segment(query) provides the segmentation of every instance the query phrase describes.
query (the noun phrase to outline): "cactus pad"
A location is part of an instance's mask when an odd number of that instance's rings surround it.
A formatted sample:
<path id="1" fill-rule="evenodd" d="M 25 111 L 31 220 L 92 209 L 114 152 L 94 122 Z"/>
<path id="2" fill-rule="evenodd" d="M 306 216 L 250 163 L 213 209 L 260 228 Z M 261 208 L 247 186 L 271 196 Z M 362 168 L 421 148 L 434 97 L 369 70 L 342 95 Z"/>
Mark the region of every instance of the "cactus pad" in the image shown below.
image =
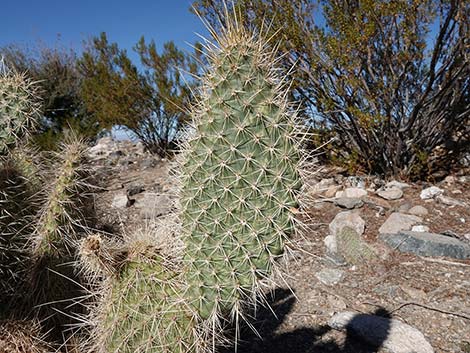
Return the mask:
<path id="1" fill-rule="evenodd" d="M 295 215 L 298 205 L 297 197 L 301 182 L 299 172 L 300 156 L 298 143 L 294 138 L 294 115 L 287 102 L 287 91 L 275 66 L 275 56 L 262 38 L 248 34 L 244 29 L 233 25 L 217 38 L 218 46 L 208 53 L 211 65 L 203 83 L 202 96 L 196 109 L 195 134 L 188 143 L 181 168 L 181 195 L 183 236 L 186 246 L 187 279 L 189 286 L 188 298 L 203 319 L 239 308 L 239 301 L 254 296 L 259 285 L 258 280 L 271 274 L 275 259 L 283 252 L 286 240 L 294 231 Z"/>

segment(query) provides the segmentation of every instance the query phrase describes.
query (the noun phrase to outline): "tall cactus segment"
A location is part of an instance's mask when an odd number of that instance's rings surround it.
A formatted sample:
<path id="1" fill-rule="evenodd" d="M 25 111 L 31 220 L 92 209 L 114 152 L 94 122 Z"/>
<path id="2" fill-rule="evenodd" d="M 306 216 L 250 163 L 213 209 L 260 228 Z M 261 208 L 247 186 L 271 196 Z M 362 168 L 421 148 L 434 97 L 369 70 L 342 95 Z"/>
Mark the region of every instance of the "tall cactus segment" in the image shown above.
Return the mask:
<path id="1" fill-rule="evenodd" d="M 185 260 L 188 285 L 187 297 L 202 319 L 215 319 L 221 314 L 236 315 L 243 304 L 259 292 L 260 280 L 271 275 L 276 265 L 276 259 L 283 253 L 287 240 L 296 229 L 296 212 L 299 206 L 298 196 L 301 185 L 300 169 L 301 159 L 299 141 L 295 139 L 295 113 L 287 100 L 287 86 L 276 66 L 275 54 L 261 35 L 252 35 L 232 20 L 222 34 L 216 36 L 217 45 L 209 44 L 207 56 L 211 65 L 203 80 L 202 95 L 195 112 L 195 134 L 187 144 L 181 167 L 181 213 L 183 236 L 186 246 Z"/>
<path id="2" fill-rule="evenodd" d="M 7 68 L 2 61 L 0 63 L 0 154 L 5 154 L 9 147 L 13 145 L 29 131 L 39 118 L 41 105 L 38 96 L 38 88 L 36 83 L 27 78 L 26 73 L 18 73 Z"/>

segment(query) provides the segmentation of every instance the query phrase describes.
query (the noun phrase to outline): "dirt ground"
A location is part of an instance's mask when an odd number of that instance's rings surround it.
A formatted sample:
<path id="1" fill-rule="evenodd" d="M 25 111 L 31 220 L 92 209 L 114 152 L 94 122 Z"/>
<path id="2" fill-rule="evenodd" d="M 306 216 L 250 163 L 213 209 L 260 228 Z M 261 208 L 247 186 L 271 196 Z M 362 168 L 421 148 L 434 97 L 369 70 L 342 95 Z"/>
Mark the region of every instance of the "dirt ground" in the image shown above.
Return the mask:
<path id="1" fill-rule="evenodd" d="M 258 311 L 253 322 L 259 336 L 246 327 L 242 329 L 241 339 L 235 347 L 226 347 L 220 352 L 259 353 L 307 353 L 338 352 L 347 353 L 386 352 L 383 348 L 365 344 L 347 332 L 334 331 L 327 326 L 328 321 L 334 313 L 342 311 L 354 311 L 396 318 L 420 330 L 426 337 L 437 352 L 470 352 L 470 261 L 458 261 L 449 259 L 423 258 L 390 250 L 377 241 L 378 229 L 390 213 L 406 202 L 416 205 L 422 205 L 431 210 L 425 221 L 432 232 L 442 232 L 451 230 L 457 234 L 470 233 L 470 212 L 468 208 L 439 205 L 435 202 L 426 202 L 418 198 L 424 184 L 414 184 L 401 201 L 389 201 L 391 207 L 380 214 L 375 207 L 367 204 L 359 211 L 366 222 L 365 239 L 380 252 L 380 258 L 360 266 L 341 267 L 345 277 L 335 286 L 325 286 L 314 276 L 318 271 L 332 266 L 325 257 L 324 237 L 328 234 L 328 225 L 340 209 L 329 202 L 310 209 L 310 229 L 299 242 L 299 248 L 287 263 L 288 273 L 273 292 L 268 296 L 272 310 L 262 309 Z M 142 197 L 142 193 L 132 196 L 135 204 L 117 210 L 110 207 L 116 195 L 122 195 L 129 186 L 138 184 L 146 193 L 165 194 L 172 190 L 168 175 L 168 163 L 157 159 L 142 168 L 143 160 L 123 163 L 96 163 L 96 175 L 102 187 L 96 195 L 96 205 L 100 229 L 117 234 L 134 231 L 138 228 L 147 226 L 149 221 L 142 218 L 141 210 L 137 206 Z M 445 189 L 462 191 L 454 196 L 470 205 L 470 183 L 439 185 Z"/>

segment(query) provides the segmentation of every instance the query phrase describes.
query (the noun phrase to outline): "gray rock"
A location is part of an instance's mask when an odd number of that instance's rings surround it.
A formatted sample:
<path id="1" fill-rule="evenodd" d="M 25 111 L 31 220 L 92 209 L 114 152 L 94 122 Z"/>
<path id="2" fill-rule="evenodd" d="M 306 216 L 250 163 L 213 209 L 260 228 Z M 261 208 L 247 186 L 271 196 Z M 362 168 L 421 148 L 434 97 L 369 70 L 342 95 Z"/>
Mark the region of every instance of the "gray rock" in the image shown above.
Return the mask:
<path id="1" fill-rule="evenodd" d="M 343 312 L 335 314 L 329 321 L 328 325 L 334 329 L 339 330 L 345 330 L 359 337 L 370 344 L 382 347 L 393 353 L 433 353 L 434 350 L 423 334 L 415 328 L 396 319 L 392 319 L 373 315 L 350 312 Z"/>
<path id="2" fill-rule="evenodd" d="M 465 207 L 466 205 L 466 203 L 453 198 L 442 195 L 438 195 L 436 198 L 437 201 L 448 206 L 452 206 L 450 207 L 456 206 Z"/>
<path id="3" fill-rule="evenodd" d="M 363 177 L 357 176 L 350 176 L 348 177 L 347 178 L 347 182 L 351 187 L 356 188 L 365 188 L 365 180 Z"/>
<path id="4" fill-rule="evenodd" d="M 137 199 L 135 207 L 141 209 L 141 216 L 147 219 L 151 219 L 166 215 L 170 213 L 173 206 L 173 201 L 166 195 L 151 193 L 146 193 L 139 195 L 140 197 Z"/>
<path id="5" fill-rule="evenodd" d="M 362 207 L 364 203 L 361 199 L 357 198 L 345 197 L 341 197 L 339 198 L 335 198 L 333 201 L 335 205 L 343 208 L 350 209 L 358 208 Z"/>
<path id="6" fill-rule="evenodd" d="M 323 241 L 325 245 L 327 250 L 327 254 L 335 254 L 338 252 L 337 241 L 336 236 L 330 235 L 329 235 L 325 237 Z"/>
<path id="7" fill-rule="evenodd" d="M 361 188 L 352 187 L 350 188 L 346 188 L 345 190 L 336 192 L 336 198 L 346 197 L 351 198 L 360 198 L 368 195 L 366 190 Z"/>
<path id="8" fill-rule="evenodd" d="M 321 194 L 325 192 L 330 188 L 328 187 L 334 186 L 335 184 L 334 178 L 327 178 L 323 179 L 314 185 L 313 186 L 311 192 L 314 194 Z"/>
<path id="9" fill-rule="evenodd" d="M 414 215 L 408 215 L 397 212 L 393 212 L 388 218 L 382 225 L 379 229 L 379 233 L 383 234 L 386 233 L 396 233 L 402 231 L 411 230 L 412 226 L 422 222 L 422 218 Z"/>
<path id="10" fill-rule="evenodd" d="M 143 192 L 145 189 L 143 185 L 136 184 L 132 184 L 127 187 L 127 195 L 129 196 L 133 196 Z"/>
<path id="11" fill-rule="evenodd" d="M 428 226 L 424 225 L 416 225 L 412 227 L 411 231 L 414 232 L 429 232 L 429 230 L 430 230 Z"/>
<path id="12" fill-rule="evenodd" d="M 410 188 L 410 185 L 406 183 L 401 182 L 394 180 L 390 182 L 389 182 L 384 186 L 387 188 L 397 188 L 402 190 L 405 189 Z"/>
<path id="13" fill-rule="evenodd" d="M 333 220 L 329 225 L 330 234 L 334 236 L 345 227 L 349 227 L 353 229 L 360 235 L 364 234 L 365 226 L 365 222 L 360 216 L 357 211 L 345 211 L 337 214 Z"/>
<path id="14" fill-rule="evenodd" d="M 424 200 L 431 199 L 432 199 L 439 195 L 443 194 L 444 190 L 439 188 L 435 186 L 431 186 L 422 190 L 420 194 L 420 198 Z"/>
<path id="15" fill-rule="evenodd" d="M 336 284 L 340 282 L 342 279 L 344 275 L 344 271 L 339 269 L 335 269 L 327 268 L 322 270 L 315 274 L 316 278 L 322 283 L 328 286 L 331 286 Z"/>
<path id="16" fill-rule="evenodd" d="M 387 200 L 395 200 L 399 199 L 403 196 L 403 192 L 401 189 L 396 187 L 392 187 L 392 188 L 383 189 L 378 191 L 377 194 L 378 195 L 383 198 Z"/>
<path id="17" fill-rule="evenodd" d="M 112 202 L 111 206 L 114 208 L 125 208 L 130 206 L 131 204 L 131 199 L 130 201 L 127 195 L 115 195 Z"/>
<path id="18" fill-rule="evenodd" d="M 470 246 L 467 244 L 457 239 L 438 234 L 423 232 L 416 232 L 404 231 L 396 234 L 381 234 L 380 239 L 393 248 L 403 252 L 413 253 L 422 256 L 428 256 L 432 257 L 443 256 L 459 259 L 470 259 Z"/>
<path id="19" fill-rule="evenodd" d="M 403 213 L 407 213 L 412 206 L 413 205 L 409 202 L 404 202 L 406 203 L 403 203 L 399 206 L 398 211 L 399 212 Z"/>
<path id="20" fill-rule="evenodd" d="M 428 214 L 429 213 L 427 209 L 425 207 L 419 205 L 415 206 L 414 206 L 406 212 L 412 215 L 420 216 L 424 216 Z"/>

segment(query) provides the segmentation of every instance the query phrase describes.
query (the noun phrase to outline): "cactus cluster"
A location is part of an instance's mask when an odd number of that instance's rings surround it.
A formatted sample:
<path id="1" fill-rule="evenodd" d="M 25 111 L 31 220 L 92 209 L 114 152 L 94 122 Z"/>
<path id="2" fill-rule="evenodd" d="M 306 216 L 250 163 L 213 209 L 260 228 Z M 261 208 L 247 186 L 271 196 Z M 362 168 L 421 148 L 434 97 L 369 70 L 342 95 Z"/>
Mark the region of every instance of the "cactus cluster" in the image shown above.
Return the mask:
<path id="1" fill-rule="evenodd" d="M 63 325 L 74 323 L 71 303 L 81 294 L 82 288 L 75 275 L 74 267 L 70 263 L 74 257 L 78 232 L 83 232 L 84 218 L 82 213 L 85 175 L 82 164 L 85 148 L 84 143 L 77 139 L 71 138 L 65 141 L 59 152 L 44 159 L 28 145 L 28 136 L 41 116 L 37 84 L 28 79 L 26 75 L 8 69 L 2 64 L 0 68 L 0 289 L 2 293 L 0 300 L 0 346 L 8 352 L 12 344 L 22 351 L 43 352 L 53 350 L 46 344 L 40 344 L 40 336 L 52 340 L 66 338 Z M 32 326 L 39 336 L 37 342 L 31 332 L 27 333 L 27 325 L 35 320 L 39 321 Z M 18 329 L 22 324 L 26 330 Z"/>

